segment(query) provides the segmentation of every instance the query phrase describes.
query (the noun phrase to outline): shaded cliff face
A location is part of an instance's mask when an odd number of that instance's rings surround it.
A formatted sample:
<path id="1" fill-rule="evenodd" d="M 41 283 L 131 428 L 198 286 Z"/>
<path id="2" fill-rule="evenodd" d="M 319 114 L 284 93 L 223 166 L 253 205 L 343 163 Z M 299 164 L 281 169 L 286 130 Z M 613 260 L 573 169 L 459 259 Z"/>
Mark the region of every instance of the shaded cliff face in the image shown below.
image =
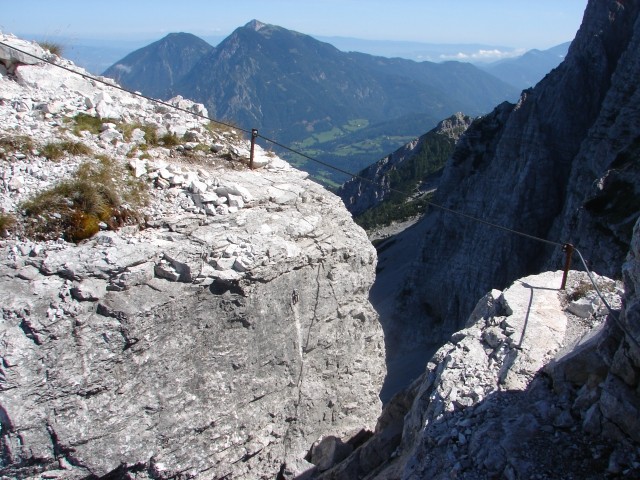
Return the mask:
<path id="1" fill-rule="evenodd" d="M 568 361 L 560 364 L 553 371 L 556 388 L 567 390 L 567 384 L 580 389 L 581 397 L 588 400 L 582 402 L 578 405 L 583 427 L 586 432 L 593 435 L 601 435 L 621 443 L 637 446 L 640 442 L 640 400 L 638 390 L 640 382 L 640 226 L 640 220 L 635 226 L 632 244 L 626 261 L 622 268 L 625 288 L 624 310 L 618 316 L 610 316 L 600 341 L 595 347 L 574 355 L 580 363 Z"/>
<path id="2" fill-rule="evenodd" d="M 339 199 L 278 158 L 256 148 L 257 171 L 246 168 L 249 143 L 232 130 L 221 131 L 184 111 L 207 114 L 202 106 L 180 98 L 169 101 L 183 108 L 179 113 L 34 61 L 0 48 L 0 67 L 1 213 L 13 215 L 16 224 L 5 229 L 0 244 L 0 477 L 25 477 L 45 472 L 51 478 L 222 478 L 275 478 L 280 471 L 287 479 L 311 466 L 303 459 L 314 441 L 327 434 L 347 438 L 373 424 L 380 409 L 378 394 L 384 373 L 384 347 L 381 328 L 367 298 L 377 257 L 363 230 L 355 225 Z M 132 225 L 113 232 L 105 223 L 94 237 L 75 245 L 49 233 L 49 241 L 28 240 L 21 234 L 32 220 L 23 216 L 22 201 L 76 175 L 78 166 L 104 162 L 107 157 L 149 188 L 143 228 Z M 62 141 L 82 143 L 84 154 L 67 153 L 54 163 L 40 153 L 46 143 Z M 98 121 L 99 133 L 71 128 L 78 113 L 94 118 L 109 118 L 108 124 Z M 171 147 L 154 144 L 145 132 L 153 130 L 160 136 L 171 132 L 179 145 Z M 45 55 L 37 46 L 3 35 L 2 41 Z M 75 69 L 69 62 L 49 55 L 50 60 Z"/>
<path id="3" fill-rule="evenodd" d="M 434 201 L 453 209 L 540 237 L 578 245 L 595 270 L 616 277 L 630 241 L 630 228 L 637 215 L 637 152 L 639 97 L 636 90 L 640 66 L 637 43 L 640 38 L 639 2 L 590 1 L 586 10 L 583 24 L 564 62 L 533 89 L 524 92 L 518 105 L 503 104 L 471 126 L 461 140 L 446 169 Z M 548 267 L 559 268 L 560 252 L 542 244 L 446 213 L 434 211 L 423 220 L 427 232 L 419 248 L 418 264 L 409 274 L 396 308 L 405 312 L 402 319 L 415 325 L 417 319 L 425 319 L 418 330 L 437 339 L 441 336 L 431 328 L 439 328 L 444 338 L 460 324 L 473 307 L 473 300 L 491 288 L 502 288 L 515 278 Z"/>

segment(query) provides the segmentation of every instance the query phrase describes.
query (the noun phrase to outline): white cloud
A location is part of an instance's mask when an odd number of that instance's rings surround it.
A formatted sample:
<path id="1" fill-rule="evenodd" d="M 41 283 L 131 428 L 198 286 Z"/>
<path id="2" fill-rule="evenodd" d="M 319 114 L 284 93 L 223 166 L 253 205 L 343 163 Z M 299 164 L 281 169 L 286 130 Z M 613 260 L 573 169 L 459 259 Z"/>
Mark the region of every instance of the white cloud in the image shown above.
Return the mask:
<path id="1" fill-rule="evenodd" d="M 120 70 L 126 73 L 130 73 L 132 69 L 132 67 L 122 64 L 116 64 L 113 69 Z"/>
<path id="2" fill-rule="evenodd" d="M 519 49 L 504 51 L 497 49 L 486 50 L 484 49 L 480 49 L 473 52 L 459 52 L 455 54 L 442 54 L 438 57 L 440 61 L 449 61 L 453 60 L 471 62 L 490 62 L 508 58 L 516 57 L 521 55 L 526 51 L 523 49 Z"/>

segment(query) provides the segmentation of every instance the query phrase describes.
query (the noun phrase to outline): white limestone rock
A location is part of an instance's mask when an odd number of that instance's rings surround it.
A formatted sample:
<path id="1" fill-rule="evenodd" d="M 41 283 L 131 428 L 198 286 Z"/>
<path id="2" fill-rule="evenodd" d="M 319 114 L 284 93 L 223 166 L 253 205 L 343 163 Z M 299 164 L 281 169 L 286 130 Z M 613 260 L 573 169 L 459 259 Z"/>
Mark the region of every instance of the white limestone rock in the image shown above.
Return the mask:
<path id="1" fill-rule="evenodd" d="M 244 207 L 244 201 L 242 197 L 241 196 L 229 194 L 228 196 L 229 208 L 234 207 L 238 209 L 240 209 Z"/>
<path id="2" fill-rule="evenodd" d="M 147 163 L 145 160 L 135 159 L 131 159 L 129 164 L 133 171 L 134 177 L 139 178 L 147 173 Z"/>
<path id="3" fill-rule="evenodd" d="M 592 324 L 575 325 L 575 318 L 565 309 L 567 295 L 577 289 L 584 290 L 588 278 L 583 272 L 570 272 L 567 292 L 559 290 L 562 272 L 556 271 L 522 278 L 502 292 L 493 290 L 479 301 L 464 328 L 454 334 L 448 342 L 435 353 L 427 365 L 425 373 L 400 396 L 391 400 L 379 422 L 375 436 L 355 455 L 318 477 L 323 480 L 353 477 L 364 471 L 372 472 L 371 478 L 378 480 L 389 478 L 442 478 L 450 472 L 464 474 L 463 478 L 499 477 L 510 478 L 532 478 L 543 468 L 558 467 L 558 457 L 547 449 L 549 442 L 565 448 L 584 437 L 573 414 L 577 404 L 567 404 L 567 382 L 596 381 L 594 374 L 603 368 L 603 363 L 594 356 L 594 349 L 602 340 L 602 329 L 597 327 L 604 319 L 604 313 Z M 619 293 L 614 293 L 615 282 L 598 276 L 599 284 L 607 290 L 612 305 L 620 305 Z M 591 426 L 600 422 L 592 413 L 588 418 Z M 582 453 L 577 452 L 577 465 L 585 461 Z M 546 376 L 551 376 L 558 391 L 554 391 Z M 588 401 L 586 392 L 577 402 Z"/>
<path id="4" fill-rule="evenodd" d="M 175 282 L 179 281 L 181 275 L 172 264 L 168 261 L 161 261 L 157 266 L 156 264 L 154 271 L 156 276 L 170 281 Z"/>
<path id="5" fill-rule="evenodd" d="M 579 317 L 584 318 L 589 318 L 596 312 L 597 308 L 597 303 L 595 299 L 585 298 L 584 297 L 573 301 L 571 301 L 567 307 L 567 310 L 571 313 Z"/>
<path id="6" fill-rule="evenodd" d="M 109 128 L 105 130 L 100 134 L 100 140 L 110 143 L 117 142 L 122 142 L 124 139 L 123 134 L 113 128 Z"/>
<path id="7" fill-rule="evenodd" d="M 195 194 L 199 194 L 201 195 L 206 193 L 208 189 L 208 185 L 206 183 L 196 179 L 195 179 L 190 182 L 190 190 Z M 216 197 L 217 199 L 217 194 Z"/>

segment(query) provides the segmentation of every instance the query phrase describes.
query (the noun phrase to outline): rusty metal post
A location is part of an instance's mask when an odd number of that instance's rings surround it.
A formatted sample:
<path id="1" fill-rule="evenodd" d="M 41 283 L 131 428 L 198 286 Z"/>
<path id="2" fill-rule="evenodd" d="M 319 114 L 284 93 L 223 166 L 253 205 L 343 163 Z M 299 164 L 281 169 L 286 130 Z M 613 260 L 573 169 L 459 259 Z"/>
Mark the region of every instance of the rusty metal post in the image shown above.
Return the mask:
<path id="1" fill-rule="evenodd" d="M 253 169 L 254 161 L 254 154 L 255 142 L 258 135 L 258 130 L 256 129 L 252 129 L 251 134 L 251 138 L 250 159 L 250 169 Z"/>
<path id="2" fill-rule="evenodd" d="M 561 287 L 561 290 L 565 290 L 568 273 L 571 265 L 573 250 L 574 252 L 574 246 L 571 244 L 566 244 L 563 246 L 563 250 L 565 253 L 566 257 L 564 270 Z"/>

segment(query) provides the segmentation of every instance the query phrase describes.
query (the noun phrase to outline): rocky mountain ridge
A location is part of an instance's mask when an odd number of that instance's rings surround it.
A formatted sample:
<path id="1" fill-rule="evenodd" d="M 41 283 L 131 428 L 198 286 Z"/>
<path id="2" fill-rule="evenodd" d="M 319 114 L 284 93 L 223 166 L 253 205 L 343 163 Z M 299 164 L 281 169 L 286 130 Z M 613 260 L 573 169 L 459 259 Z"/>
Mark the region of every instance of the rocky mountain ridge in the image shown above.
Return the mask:
<path id="1" fill-rule="evenodd" d="M 603 320 L 605 312 L 584 274 L 572 271 L 567 296 L 556 293 L 560 273 L 548 273 L 521 279 L 502 291 L 491 291 L 476 306 L 464 329 L 446 340 L 417 382 L 389 402 L 371 438 L 360 428 L 371 424 L 379 409 L 376 397 L 383 373 L 381 332 L 367 299 L 376 255 L 335 198 L 283 162 L 259 150 L 262 170 L 246 170 L 247 143 L 231 131 L 214 131 L 204 122 L 119 94 L 106 94 L 90 82 L 60 81 L 54 70 L 8 54 L 3 57 L 1 115 L 4 140 L 29 134 L 38 141 L 32 146 L 3 142 L 2 205 L 22 221 L 21 200 L 73 174 L 82 163 L 107 155 L 130 167 L 132 176 L 152 185 L 145 228 L 131 225 L 114 233 L 107 222 L 94 238 L 74 245 L 61 239 L 38 241 L 9 237 L 0 243 L 0 291 L 2 295 L 2 401 L 1 408 L 2 475 L 12 478 L 180 478 L 313 478 L 488 478 L 572 478 L 632 477 L 638 473 L 637 424 L 638 304 L 640 225 L 636 230 L 625 272 L 626 307 L 619 320 Z M 65 155 L 57 163 L 45 157 L 45 141 L 82 140 L 91 152 Z M 79 112 L 104 115 L 99 132 L 76 133 L 63 119 Z M 618 310 L 622 290 L 619 282 L 597 276 L 608 303 Z M 179 138 L 178 145 L 155 145 L 150 138 L 147 123 L 158 132 Z M 203 106 L 175 98 L 182 107 L 204 113 Z"/>
<path id="2" fill-rule="evenodd" d="M 313 466 L 304 459 L 314 442 L 324 436 L 356 437 L 360 429 L 372 427 L 380 410 L 378 394 L 384 371 L 384 342 L 377 318 L 366 297 L 374 275 L 376 256 L 363 231 L 353 224 L 341 201 L 285 162 L 257 147 L 254 171 L 247 168 L 249 144 L 237 132 L 73 74 L 3 46 L 0 50 L 0 188 L 4 237 L 0 242 L 0 290 L 2 298 L 0 390 L 0 476 L 11 478 L 275 478 L 291 478 Z M 29 215 L 24 201 L 46 192 L 61 192 L 91 166 L 109 166 L 107 183 L 123 181 L 144 185 L 148 202 L 137 207 L 144 222 L 128 222 L 114 231 L 115 219 L 99 212 L 98 232 L 86 240 L 70 244 L 60 223 L 71 209 L 103 188 L 98 182 L 90 190 L 72 190 L 55 208 Z M 1 41 L 73 70 L 78 68 L 30 43 L 2 34 Z M 182 109 L 206 116 L 204 106 L 178 97 L 170 101 Z M 27 239 L 26 234 L 39 223 L 57 227 L 40 233 L 46 240 Z M 80 227 L 93 227 L 89 213 Z"/>
<path id="3" fill-rule="evenodd" d="M 396 208 L 418 195 L 435 191 L 444 166 L 456 143 L 472 122 L 471 117 L 458 113 L 438 123 L 435 128 L 363 170 L 340 187 L 337 192 L 351 213 L 357 218 L 367 212 L 389 201 L 394 193 L 404 192 L 401 198 L 396 196 L 394 203 Z"/>
<path id="4" fill-rule="evenodd" d="M 634 421 L 622 417 L 636 418 L 638 396 L 634 390 L 638 368 L 632 364 L 640 351 L 630 336 L 636 336 L 635 317 L 640 223 L 636 228 L 633 248 L 625 265 L 625 288 L 618 282 L 597 275 L 592 277 L 612 311 L 607 308 L 585 272 L 570 271 L 566 291 L 559 290 L 562 272 L 549 272 L 520 279 L 503 291 L 493 290 L 479 301 L 464 328 L 457 332 L 434 354 L 421 377 L 387 404 L 379 420 L 374 437 L 346 459 L 315 477 L 327 480 L 355 478 L 377 479 L 460 478 L 465 479 L 506 478 L 569 479 L 634 478 L 640 475 L 640 455 Z M 627 306 L 619 319 L 623 291 Z"/>

